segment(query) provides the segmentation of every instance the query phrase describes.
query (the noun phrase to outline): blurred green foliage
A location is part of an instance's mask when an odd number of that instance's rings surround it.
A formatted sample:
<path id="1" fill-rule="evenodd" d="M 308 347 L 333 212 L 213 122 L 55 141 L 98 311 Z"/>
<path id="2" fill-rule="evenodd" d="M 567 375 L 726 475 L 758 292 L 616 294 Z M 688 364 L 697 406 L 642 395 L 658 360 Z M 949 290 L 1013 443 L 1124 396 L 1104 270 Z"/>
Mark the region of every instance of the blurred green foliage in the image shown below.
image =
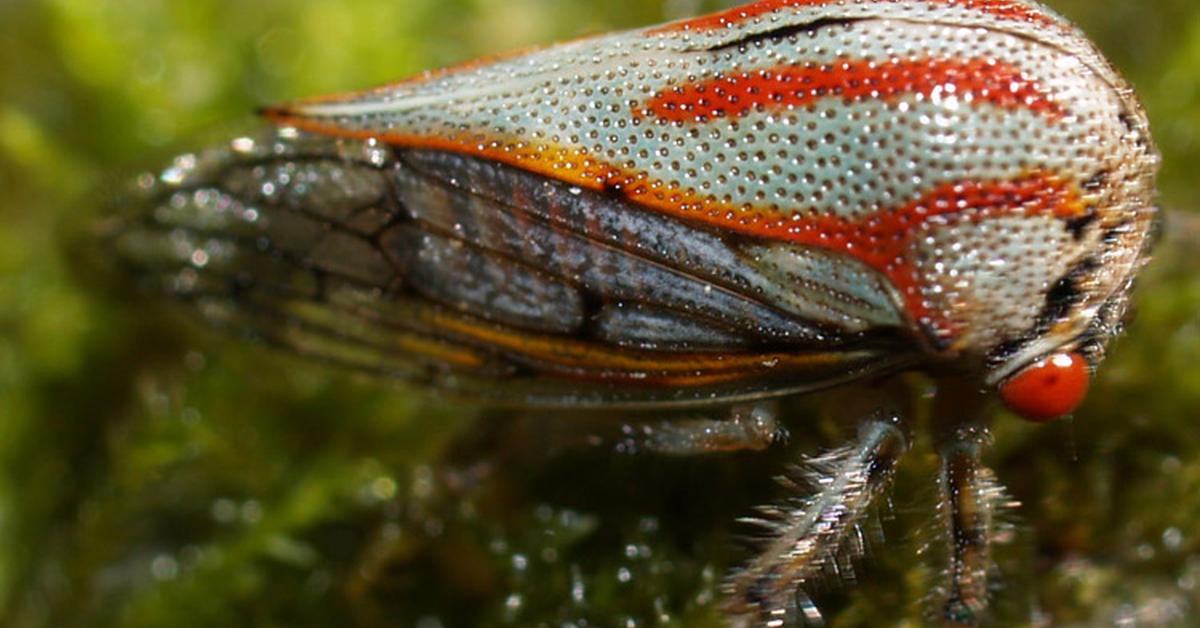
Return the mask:
<path id="1" fill-rule="evenodd" d="M 0 609 L 0 623 L 13 626 L 364 625 L 565 624 L 719 624 L 712 602 L 721 574 L 742 556 L 732 519 L 775 493 L 769 477 L 802 453 L 838 442 L 845 430 L 829 425 L 801 429 L 783 452 L 703 461 L 654 460 L 595 452 L 558 457 L 533 455 L 555 427 L 463 406 L 215 338 L 96 270 L 104 258 L 87 237 L 125 177 L 232 124 L 246 127 L 257 104 L 360 87 L 505 49 L 693 14 L 720 4 L 695 0 L 361 0 L 348 4 L 308 0 L 10 0 L 0 3 Z M 1052 5 L 1082 25 L 1143 94 L 1165 156 L 1161 204 L 1178 213 L 1138 296 L 1138 319 L 1109 360 L 1085 409 L 1073 423 L 1035 428 L 1010 420 L 1000 422 L 992 463 L 1020 502 L 1001 595 L 1012 617 L 1058 625 L 1140 620 L 1140 625 L 1187 625 L 1200 615 L 1200 224 L 1185 214 L 1200 207 L 1200 14 L 1196 0 L 1055 0 Z M 856 590 L 829 594 L 840 624 L 921 622 L 921 595 L 935 574 L 913 560 L 932 512 L 928 480 L 934 466 L 926 449 L 913 457 L 898 480 L 893 514 Z"/>

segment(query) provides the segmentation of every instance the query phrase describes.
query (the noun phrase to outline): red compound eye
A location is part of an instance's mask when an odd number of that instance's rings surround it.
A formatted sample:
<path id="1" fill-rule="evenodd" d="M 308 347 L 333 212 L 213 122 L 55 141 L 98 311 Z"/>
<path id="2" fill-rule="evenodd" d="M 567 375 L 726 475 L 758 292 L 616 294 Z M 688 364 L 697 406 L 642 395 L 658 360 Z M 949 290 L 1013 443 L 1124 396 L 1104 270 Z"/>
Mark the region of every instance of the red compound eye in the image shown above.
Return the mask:
<path id="1" fill-rule="evenodd" d="M 1089 385 L 1089 375 L 1086 361 L 1077 352 L 1056 354 L 1032 364 L 1017 373 L 1000 387 L 1000 393 L 1006 405 L 1016 413 L 1031 421 L 1044 422 L 1055 420 L 1073 412 L 1084 399 Z"/>

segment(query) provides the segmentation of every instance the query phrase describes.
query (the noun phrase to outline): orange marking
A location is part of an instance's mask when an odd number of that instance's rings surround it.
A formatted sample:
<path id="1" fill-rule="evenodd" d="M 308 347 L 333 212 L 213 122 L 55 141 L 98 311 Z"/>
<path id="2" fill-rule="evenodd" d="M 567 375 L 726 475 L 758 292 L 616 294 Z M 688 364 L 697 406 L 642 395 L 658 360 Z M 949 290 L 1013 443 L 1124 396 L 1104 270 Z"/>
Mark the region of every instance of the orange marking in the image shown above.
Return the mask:
<path id="1" fill-rule="evenodd" d="M 321 135 L 363 140 L 374 139 L 396 146 L 420 149 L 441 150 L 478 156 L 547 176 L 574 185 L 595 190 L 624 187 L 643 177 L 624 175 L 620 170 L 589 155 L 584 150 L 518 140 L 502 141 L 480 135 L 467 134 L 451 137 L 365 130 L 347 129 L 337 125 L 335 121 L 308 117 L 284 106 L 265 109 L 262 114 L 277 125 L 291 127 Z"/>
<path id="2" fill-rule="evenodd" d="M 490 346 L 512 351 L 554 365 L 592 371 L 621 371 L 631 378 L 633 373 L 641 373 L 648 377 L 712 377 L 727 372 L 735 379 L 747 372 L 761 372 L 775 369 L 836 365 L 846 360 L 845 355 L 837 352 L 804 354 L 790 353 L 762 353 L 758 354 L 708 353 L 698 352 L 671 354 L 655 354 L 550 336 L 537 336 L 513 331 L 441 313 L 432 313 L 428 320 L 434 328 L 461 335 Z"/>
<path id="3" fill-rule="evenodd" d="M 737 27 L 752 19 L 789 8 L 825 6 L 835 4 L 842 0 L 761 0 L 755 3 L 707 15 L 667 24 L 646 31 L 651 34 L 693 31 L 703 32 Z M 1048 15 L 1022 3 L 1012 0 L 925 0 L 928 4 L 966 8 L 1009 21 L 1021 21 L 1053 26 L 1057 21 Z M 899 0 L 876 0 L 877 4 L 894 3 Z"/>
<path id="4" fill-rule="evenodd" d="M 483 358 L 475 354 L 434 341 L 412 336 L 405 335 L 396 339 L 396 344 L 404 351 L 434 358 L 445 363 L 463 367 L 476 368 L 482 367 L 486 363 Z"/>
<path id="5" fill-rule="evenodd" d="M 720 117 L 741 117 L 761 107 L 778 108 L 807 105 L 825 98 L 840 98 L 847 103 L 868 100 L 891 100 L 906 94 L 934 95 L 940 92 L 962 99 L 968 97 L 1010 110 L 1027 109 L 1056 119 L 1065 112 L 1036 82 L 1026 77 L 1020 69 L 1006 62 L 986 59 L 893 59 L 880 63 L 864 60 L 844 60 L 828 65 L 780 66 L 770 69 L 716 78 L 663 91 L 652 98 L 639 113 L 672 122 L 701 122 Z"/>
<path id="6" fill-rule="evenodd" d="M 388 330 L 391 333 L 371 332 L 370 336 L 359 332 L 358 327 L 348 327 L 341 330 L 371 347 L 383 348 L 385 352 L 396 348 L 401 352 L 419 355 L 458 367 L 477 368 L 484 366 L 487 362 L 483 357 L 467 349 L 405 332 Z M 304 302 L 294 302 L 288 309 L 288 313 L 297 316 L 302 320 L 320 325 L 329 319 L 328 310 L 314 303 Z M 357 313 L 369 318 L 369 308 Z M 375 351 L 372 349 L 356 349 L 365 353 Z M 338 346 L 334 342 L 331 347 Z"/>
<path id="7" fill-rule="evenodd" d="M 833 351 L 817 353 L 743 353 L 701 352 L 660 353 L 633 350 L 558 336 L 522 332 L 427 305 L 399 304 L 400 320 L 415 325 L 421 334 L 448 337 L 446 342 L 459 346 L 461 354 L 475 358 L 475 351 L 499 351 L 539 363 L 542 375 L 571 380 L 677 387 L 696 387 L 745 380 L 775 372 L 801 378 L 805 370 L 821 369 L 836 373 L 836 367 L 847 362 L 862 361 L 872 353 L 860 350 Z M 484 365 L 484 360 L 477 358 L 470 362 L 454 361 L 453 366 L 479 367 Z M 416 344 L 400 344 L 401 350 L 419 348 Z M 446 346 L 438 340 L 425 340 L 431 346 Z M 430 351 L 417 350 L 428 357 Z"/>

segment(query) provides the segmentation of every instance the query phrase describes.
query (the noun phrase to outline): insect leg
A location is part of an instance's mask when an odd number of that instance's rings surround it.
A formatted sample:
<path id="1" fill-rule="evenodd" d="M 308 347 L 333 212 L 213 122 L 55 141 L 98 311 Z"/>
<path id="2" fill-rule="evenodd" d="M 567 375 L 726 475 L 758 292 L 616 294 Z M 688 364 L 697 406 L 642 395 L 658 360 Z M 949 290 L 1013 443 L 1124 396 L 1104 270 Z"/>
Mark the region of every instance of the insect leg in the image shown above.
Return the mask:
<path id="1" fill-rule="evenodd" d="M 679 456 L 738 451 L 759 451 L 767 448 L 774 442 L 786 438 L 786 430 L 777 422 L 778 404 L 773 401 L 758 402 L 733 406 L 727 419 L 686 418 L 624 426 L 625 441 L 622 445 L 632 450 L 646 450 L 662 454 Z"/>
<path id="2" fill-rule="evenodd" d="M 886 490 L 898 461 L 909 445 L 902 412 L 890 410 L 877 410 L 861 423 L 856 442 L 811 460 L 798 474 L 781 480 L 787 488 L 800 491 L 803 484 L 817 488 L 814 495 L 761 509 L 758 517 L 745 520 L 767 531 L 769 540 L 759 555 L 727 581 L 725 608 L 734 625 L 755 626 L 779 626 L 802 622 L 820 623 L 821 616 L 807 591 L 815 581 L 830 573 L 836 573 L 867 544 L 860 524 L 872 503 Z"/>
<path id="3" fill-rule="evenodd" d="M 989 440 L 987 430 L 975 425 L 965 425 L 956 430 L 940 446 L 941 467 L 939 481 L 943 525 L 950 545 L 947 572 L 948 581 L 942 616 L 947 625 L 975 625 L 986 611 L 988 604 L 988 576 L 992 566 L 990 551 L 993 536 L 995 511 L 1003 497 L 1003 490 L 996 481 L 992 472 L 981 464 L 980 457 Z"/>
<path id="4" fill-rule="evenodd" d="M 933 420 L 936 427 L 938 452 L 940 457 L 939 494 L 940 524 L 946 544 L 945 582 L 940 592 L 940 621 L 947 625 L 976 625 L 984 618 L 989 606 L 989 575 L 994 567 L 991 552 L 997 529 L 996 512 L 1005 505 L 1005 492 L 992 473 L 980 460 L 990 441 L 986 410 L 987 398 L 971 380 L 939 382 L 938 394 L 935 399 Z"/>

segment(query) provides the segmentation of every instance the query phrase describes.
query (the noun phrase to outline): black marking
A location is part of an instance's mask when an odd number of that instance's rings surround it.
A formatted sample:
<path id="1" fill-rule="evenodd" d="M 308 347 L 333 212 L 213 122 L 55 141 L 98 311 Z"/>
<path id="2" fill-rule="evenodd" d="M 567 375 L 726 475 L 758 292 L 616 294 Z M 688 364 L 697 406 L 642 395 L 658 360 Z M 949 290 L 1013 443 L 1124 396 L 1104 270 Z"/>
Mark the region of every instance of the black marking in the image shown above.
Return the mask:
<path id="1" fill-rule="evenodd" d="M 1041 324 L 1039 328 L 1048 327 L 1067 315 L 1074 306 L 1078 304 L 1083 297 L 1083 293 L 1080 285 L 1084 277 L 1094 271 L 1099 266 L 1095 258 L 1087 258 L 1074 266 L 1047 292 L 1046 303 L 1039 317 Z"/>
<path id="2" fill-rule="evenodd" d="M 1129 133 L 1137 133 L 1138 127 L 1135 116 L 1125 109 L 1118 114 L 1118 119 Z"/>
<path id="3" fill-rule="evenodd" d="M 601 341 L 601 335 L 598 323 L 605 305 L 613 301 L 604 297 L 585 287 L 579 286 L 577 291 L 581 298 L 581 306 L 582 312 L 581 323 L 576 331 L 579 337 L 594 341 Z"/>
<path id="4" fill-rule="evenodd" d="M 1102 239 L 1103 243 L 1108 246 L 1114 246 L 1119 244 L 1122 238 L 1128 231 L 1130 227 L 1130 221 L 1127 219 L 1108 229 L 1104 232 Z"/>
<path id="5" fill-rule="evenodd" d="M 725 50 L 736 50 L 745 52 L 748 47 L 763 42 L 773 42 L 799 35 L 808 35 L 813 34 L 822 29 L 844 26 L 848 31 L 854 24 L 865 20 L 867 18 L 822 18 L 799 24 L 791 24 L 774 29 L 752 34 L 740 39 L 710 47 L 704 50 L 708 52 L 717 52 Z"/>
<path id="6" fill-rule="evenodd" d="M 1105 169 L 1099 171 L 1085 181 L 1082 185 L 1083 190 L 1092 193 L 1099 193 L 1108 183 L 1112 173 L 1109 170 Z"/>
<path id="7" fill-rule="evenodd" d="M 1122 111 L 1118 116 L 1118 118 L 1126 130 L 1129 135 L 1133 136 L 1136 145 L 1141 149 L 1146 150 L 1149 146 L 1149 141 L 1147 135 L 1142 129 L 1137 116 L 1127 111 Z"/>
<path id="8" fill-rule="evenodd" d="M 1051 310 L 1056 310 L 1068 307 L 1073 303 L 1077 301 L 1081 293 L 1074 276 L 1069 274 L 1062 278 L 1048 291 L 1046 299 L 1047 303 Z"/>
<path id="9" fill-rule="evenodd" d="M 1057 323 L 1067 316 L 1070 312 L 1083 298 L 1082 286 L 1086 277 L 1099 267 L 1097 259 L 1088 257 L 1074 266 L 1047 291 L 1045 302 L 1035 324 L 1028 332 L 1017 338 L 1005 341 L 995 347 L 989 354 L 988 362 L 993 365 L 1003 364 L 1025 347 L 1043 336 Z"/>
<path id="10" fill-rule="evenodd" d="M 623 186 L 622 183 L 609 179 L 605 179 L 602 183 L 601 188 L 599 191 L 601 194 L 622 199 L 626 199 L 627 197 L 623 190 Z"/>
<path id="11" fill-rule="evenodd" d="M 1077 242 L 1081 241 L 1086 234 L 1087 228 L 1098 220 L 1099 215 L 1094 206 L 1088 206 L 1084 214 L 1080 216 L 1074 217 L 1066 220 L 1065 225 L 1067 229 L 1071 234 L 1073 239 Z"/>

